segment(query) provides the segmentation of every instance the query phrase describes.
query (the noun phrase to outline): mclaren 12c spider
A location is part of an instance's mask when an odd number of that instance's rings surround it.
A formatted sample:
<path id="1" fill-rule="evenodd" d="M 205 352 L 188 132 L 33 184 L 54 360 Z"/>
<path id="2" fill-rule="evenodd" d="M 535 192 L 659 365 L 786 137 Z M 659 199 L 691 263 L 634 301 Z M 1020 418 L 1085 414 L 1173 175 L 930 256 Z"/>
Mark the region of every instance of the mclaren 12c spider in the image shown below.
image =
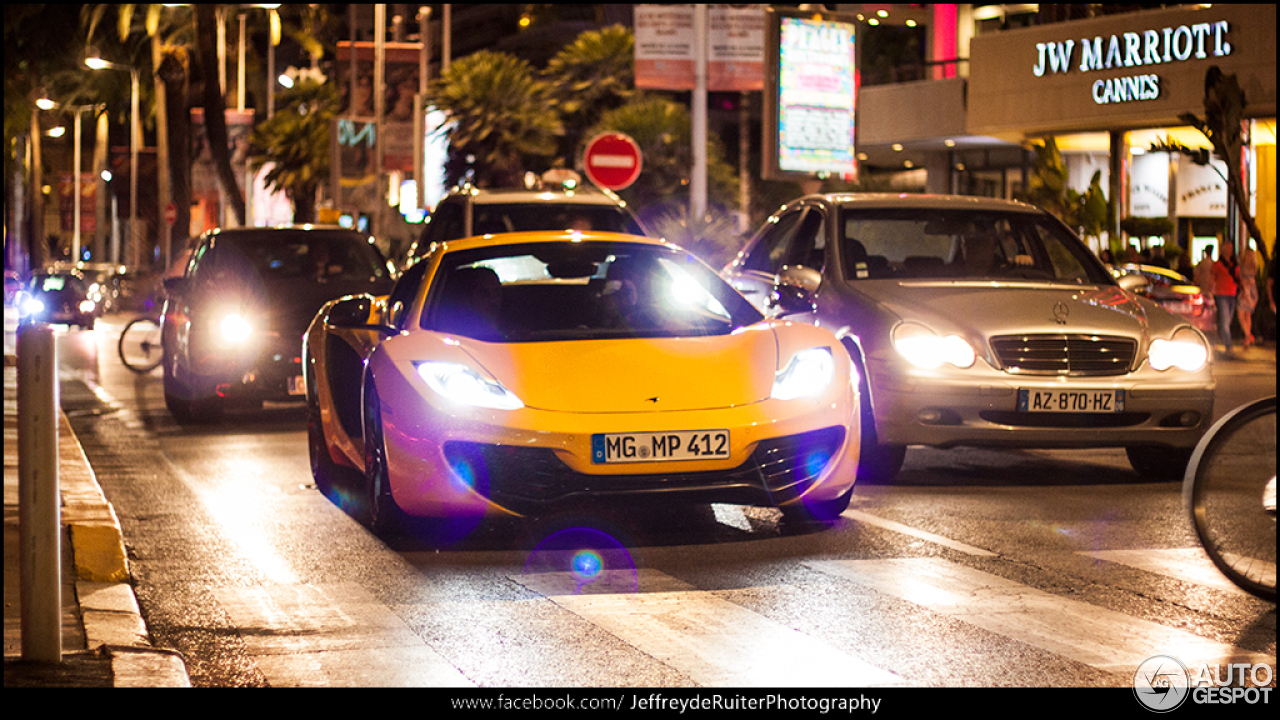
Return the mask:
<path id="1" fill-rule="evenodd" d="M 355 481 L 357 516 L 377 531 L 405 516 L 447 519 L 502 514 L 535 517 L 564 502 L 679 503 L 722 503 L 776 507 L 789 516 L 830 521 L 848 506 L 855 480 L 860 443 L 858 382 L 853 365 L 830 331 L 783 317 L 812 310 L 812 296 L 795 288 L 781 288 L 768 318 L 690 253 L 661 240 L 612 233 L 555 231 L 488 235 L 437 244 L 401 276 L 389 296 L 353 295 L 330 302 L 319 311 L 305 336 L 303 354 L 311 464 L 319 488 L 329 491 L 344 477 Z"/>

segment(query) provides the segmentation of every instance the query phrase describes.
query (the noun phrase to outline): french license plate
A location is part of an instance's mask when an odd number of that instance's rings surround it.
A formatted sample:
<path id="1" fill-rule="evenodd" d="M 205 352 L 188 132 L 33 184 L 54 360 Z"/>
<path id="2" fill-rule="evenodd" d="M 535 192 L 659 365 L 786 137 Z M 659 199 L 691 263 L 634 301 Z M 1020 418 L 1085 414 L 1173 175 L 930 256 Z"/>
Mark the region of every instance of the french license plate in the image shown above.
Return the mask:
<path id="1" fill-rule="evenodd" d="M 1018 412 L 1032 412 L 1119 413 L 1124 411 L 1126 391 L 1122 389 L 1104 390 L 1052 390 L 1018 389 Z"/>
<path id="2" fill-rule="evenodd" d="M 305 385 L 303 376 L 299 375 L 289 377 L 287 382 L 288 386 L 288 393 L 291 395 L 301 395 L 305 394 Z"/>
<path id="3" fill-rule="evenodd" d="M 592 463 L 599 464 L 666 461 L 683 461 L 730 458 L 729 435 L 728 429 L 652 433 L 592 434 Z"/>

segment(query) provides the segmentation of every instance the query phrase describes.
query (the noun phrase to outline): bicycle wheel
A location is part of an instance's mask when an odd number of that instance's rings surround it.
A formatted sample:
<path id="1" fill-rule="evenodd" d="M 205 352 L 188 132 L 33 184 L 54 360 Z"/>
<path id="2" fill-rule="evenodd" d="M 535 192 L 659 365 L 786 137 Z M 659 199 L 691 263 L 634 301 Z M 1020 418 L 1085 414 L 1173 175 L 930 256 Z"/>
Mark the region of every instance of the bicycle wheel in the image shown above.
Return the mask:
<path id="1" fill-rule="evenodd" d="M 131 370 L 140 374 L 148 373 L 160 365 L 162 358 L 161 329 L 159 322 L 154 318 L 145 316 L 134 319 L 127 324 L 121 334 L 118 343 L 118 350 L 122 363 Z"/>
<path id="2" fill-rule="evenodd" d="M 1201 440 L 1189 464 L 1184 481 L 1184 499 L 1191 515 L 1196 534 L 1214 564 L 1239 587 L 1260 598 L 1273 602 L 1276 598 L 1276 531 L 1275 496 L 1276 466 L 1276 397 L 1272 396 L 1237 408 L 1217 422 Z"/>

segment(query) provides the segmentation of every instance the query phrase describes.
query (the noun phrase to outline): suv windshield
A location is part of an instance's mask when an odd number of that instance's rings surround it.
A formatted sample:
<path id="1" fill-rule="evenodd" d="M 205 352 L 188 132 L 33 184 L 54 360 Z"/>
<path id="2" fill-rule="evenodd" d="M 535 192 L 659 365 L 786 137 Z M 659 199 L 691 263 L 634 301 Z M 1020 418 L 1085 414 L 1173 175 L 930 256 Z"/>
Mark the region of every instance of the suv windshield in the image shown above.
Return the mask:
<path id="1" fill-rule="evenodd" d="M 476 204 L 473 211 L 474 235 L 511 232 L 545 230 L 587 230 L 627 233 L 636 232 L 628 213 L 620 207 L 591 204 L 544 203 L 540 204 Z"/>
<path id="2" fill-rule="evenodd" d="M 289 230 L 273 229 L 265 232 L 225 233 L 216 240 L 219 270 L 241 271 L 252 268 L 253 274 L 265 281 L 298 279 L 334 281 L 365 281 L 387 277 L 388 269 L 380 253 L 361 234 L 339 230 Z"/>
<path id="3" fill-rule="evenodd" d="M 434 279 L 421 327 L 494 342 L 517 342 L 642 337 L 677 337 L 728 334 L 735 329 L 762 320 L 761 314 L 706 266 L 688 254 L 665 247 L 630 243 L 580 243 L 558 242 L 490 247 L 452 253 L 445 257 Z"/>
<path id="4" fill-rule="evenodd" d="M 915 208 L 884 210 L 844 210 L 841 226 L 841 250 L 845 278 L 853 281 L 884 278 L 904 278 L 962 280 L 1016 279 L 1109 284 L 1113 282 L 1106 270 L 1068 230 L 1048 216 L 1026 213 Z"/>

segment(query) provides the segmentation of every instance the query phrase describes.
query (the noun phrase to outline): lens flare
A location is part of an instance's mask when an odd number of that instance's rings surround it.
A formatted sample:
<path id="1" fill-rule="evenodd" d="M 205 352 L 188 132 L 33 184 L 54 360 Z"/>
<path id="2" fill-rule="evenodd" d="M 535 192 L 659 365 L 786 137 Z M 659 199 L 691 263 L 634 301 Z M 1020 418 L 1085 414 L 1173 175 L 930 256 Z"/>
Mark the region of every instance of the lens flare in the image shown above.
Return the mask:
<path id="1" fill-rule="evenodd" d="M 593 582 L 598 577 L 604 566 L 603 560 L 599 554 L 592 550 L 582 550 L 575 554 L 571 562 L 571 572 L 583 583 Z"/>
<path id="2" fill-rule="evenodd" d="M 523 574 L 531 579 L 535 576 L 543 580 L 539 584 L 551 592 L 564 594 L 603 593 L 638 593 L 638 574 L 631 555 L 617 539 L 605 532 L 587 527 L 573 527 L 555 532 L 544 538 L 527 559 Z"/>

